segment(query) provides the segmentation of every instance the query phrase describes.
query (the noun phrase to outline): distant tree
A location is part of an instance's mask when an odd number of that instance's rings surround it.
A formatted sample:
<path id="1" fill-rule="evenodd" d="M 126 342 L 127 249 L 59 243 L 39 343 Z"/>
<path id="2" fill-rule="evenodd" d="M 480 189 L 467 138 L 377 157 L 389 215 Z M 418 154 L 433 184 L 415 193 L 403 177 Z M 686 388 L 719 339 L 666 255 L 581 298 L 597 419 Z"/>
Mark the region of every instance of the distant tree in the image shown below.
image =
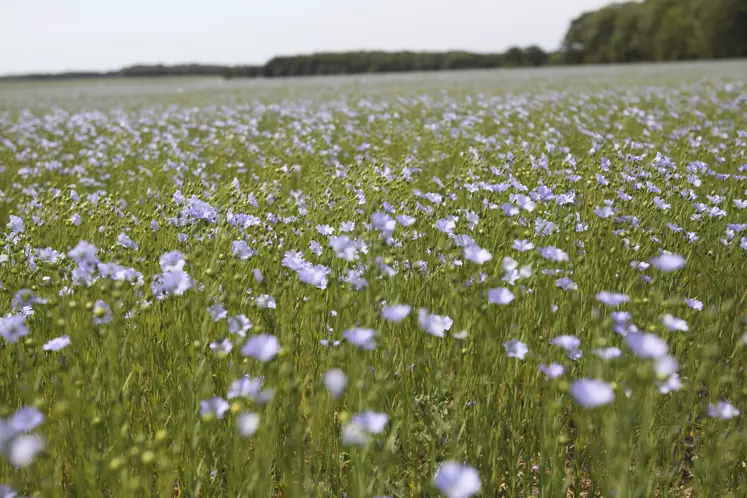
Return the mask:
<path id="1" fill-rule="evenodd" d="M 525 65 L 525 51 L 518 47 L 513 47 L 506 51 L 503 57 L 504 62 L 506 66 L 510 67 L 514 67 L 521 66 Z"/>
<path id="2" fill-rule="evenodd" d="M 528 65 L 535 66 L 541 66 L 547 64 L 549 58 L 549 54 L 548 54 L 538 46 L 534 45 L 529 47 L 524 50 L 524 60 Z"/>

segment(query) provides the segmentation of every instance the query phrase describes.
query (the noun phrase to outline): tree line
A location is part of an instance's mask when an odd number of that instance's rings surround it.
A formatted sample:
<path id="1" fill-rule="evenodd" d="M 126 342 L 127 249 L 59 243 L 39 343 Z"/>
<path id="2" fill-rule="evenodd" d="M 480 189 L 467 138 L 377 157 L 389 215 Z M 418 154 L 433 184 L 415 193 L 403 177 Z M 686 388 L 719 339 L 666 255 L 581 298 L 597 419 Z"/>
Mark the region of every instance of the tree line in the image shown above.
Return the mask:
<path id="1" fill-rule="evenodd" d="M 514 47 L 503 53 L 477 53 L 461 51 L 439 52 L 414 52 L 410 51 L 394 52 L 373 51 L 361 52 L 319 53 L 304 55 L 275 57 L 263 65 L 245 65 L 233 66 L 194 64 L 172 65 L 133 65 L 116 71 L 100 72 L 91 71 L 48 74 L 30 74 L 4 77 L 0 79 L 37 80 L 58 79 L 176 76 L 221 76 L 226 79 L 263 77 L 268 78 L 315 75 L 353 74 L 416 71 L 428 71 L 506 67 L 539 66 L 547 64 L 553 56 L 536 45 L 525 48 Z"/>
<path id="2" fill-rule="evenodd" d="M 419 52 L 407 51 L 395 52 L 369 51 L 330 53 L 318 53 L 306 55 L 276 57 L 267 62 L 260 70 L 261 76 L 270 78 L 309 75 L 355 74 L 392 72 L 423 71 L 434 71 L 454 69 L 471 69 L 505 67 L 538 66 L 547 64 L 551 56 L 537 45 L 526 48 L 512 48 L 504 53 L 477 53 L 462 51 L 436 52 Z M 236 69 L 230 68 L 224 73 L 225 77 L 247 76 L 242 68 Z"/>
<path id="3" fill-rule="evenodd" d="M 379 51 L 324 53 L 276 57 L 261 65 L 234 66 L 195 64 L 169 65 L 136 65 L 109 72 L 77 72 L 12 76 L 0 79 L 42 80 L 47 79 L 179 76 L 220 76 L 224 78 L 271 78 L 313 75 L 353 74 L 509 67 L 528 67 L 558 64 L 614 63 L 747 57 L 747 0 L 645 0 L 610 5 L 595 11 L 586 12 L 572 21 L 559 51 L 547 52 L 538 46 L 514 47 L 502 53 L 478 53 L 462 51 L 436 52 L 387 52 Z"/>

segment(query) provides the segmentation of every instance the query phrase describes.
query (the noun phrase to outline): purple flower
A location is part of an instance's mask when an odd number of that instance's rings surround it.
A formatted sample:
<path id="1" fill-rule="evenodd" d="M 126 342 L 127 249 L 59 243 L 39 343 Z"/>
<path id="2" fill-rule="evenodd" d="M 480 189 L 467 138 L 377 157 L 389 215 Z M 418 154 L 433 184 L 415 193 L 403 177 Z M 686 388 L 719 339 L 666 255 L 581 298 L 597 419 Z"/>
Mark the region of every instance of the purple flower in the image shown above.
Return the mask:
<path id="1" fill-rule="evenodd" d="M 596 299 L 600 302 L 607 305 L 612 307 L 616 307 L 629 301 L 630 297 L 624 294 L 614 293 L 606 291 L 601 291 L 596 295 Z"/>
<path id="2" fill-rule="evenodd" d="M 71 344 L 71 340 L 69 336 L 65 335 L 65 336 L 58 337 L 50 340 L 41 347 L 45 351 L 58 351 L 66 347 Z"/>
<path id="3" fill-rule="evenodd" d="M 326 388 L 333 398 L 338 398 L 344 391 L 347 384 L 347 377 L 343 371 L 339 369 L 330 369 L 324 374 L 323 381 Z"/>
<path id="4" fill-rule="evenodd" d="M 382 310 L 381 314 L 383 319 L 396 323 L 398 323 L 405 319 L 411 312 L 411 306 L 403 304 L 395 304 L 393 305 L 385 306 Z"/>
<path id="5" fill-rule="evenodd" d="M 255 255 L 256 251 L 249 247 L 248 246 L 246 241 L 242 240 L 237 240 L 232 242 L 232 254 L 242 260 L 245 260 Z"/>
<path id="6" fill-rule="evenodd" d="M 437 315 L 428 313 L 423 307 L 419 309 L 418 321 L 421 328 L 428 334 L 438 337 L 444 337 L 446 331 L 451 329 L 453 321 L 450 317 Z"/>
<path id="7" fill-rule="evenodd" d="M 662 272 L 672 272 L 680 269 L 685 266 L 685 258 L 677 254 L 665 252 L 660 255 L 649 260 L 649 262 Z"/>
<path id="8" fill-rule="evenodd" d="M 348 261 L 355 261 L 358 257 L 358 246 L 351 238 L 346 235 L 342 235 L 338 237 L 332 236 L 329 239 L 330 247 L 334 250 L 337 257 Z"/>
<path id="9" fill-rule="evenodd" d="M 25 467 L 29 465 L 38 453 L 44 449 L 45 443 L 41 437 L 35 434 L 24 434 L 14 438 L 10 444 L 10 447 L 6 450 L 8 459 L 15 467 Z"/>
<path id="10" fill-rule="evenodd" d="M 662 319 L 662 324 L 666 327 L 668 331 L 672 332 L 677 331 L 681 331 L 685 332 L 689 331 L 689 326 L 685 320 L 674 316 L 670 314 L 665 314 Z"/>
<path id="11" fill-rule="evenodd" d="M 614 391 L 610 385 L 602 380 L 590 379 L 582 379 L 572 383 L 570 390 L 570 394 L 578 404 L 585 408 L 592 408 L 608 404 L 613 402 L 615 397 Z"/>
<path id="12" fill-rule="evenodd" d="M 227 312 L 225 308 L 220 303 L 216 302 L 208 309 L 210 315 L 213 322 L 216 322 L 226 318 L 227 316 Z"/>
<path id="13" fill-rule="evenodd" d="M 492 259 L 492 255 L 487 250 L 483 249 L 476 245 L 470 245 L 464 249 L 464 257 L 468 260 L 477 264 L 482 264 Z"/>
<path id="14" fill-rule="evenodd" d="M 229 409 L 230 407 L 227 401 L 220 397 L 214 397 L 200 401 L 200 415 L 202 418 L 213 417 L 220 419 L 222 419 L 224 415 Z"/>
<path id="15" fill-rule="evenodd" d="M 552 363 L 549 365 L 542 364 L 539 366 L 539 370 L 546 375 L 549 379 L 554 379 L 564 374 L 565 368 L 561 365 L 557 363 Z"/>
<path id="16" fill-rule="evenodd" d="M 555 247 L 551 246 L 537 248 L 538 251 L 543 258 L 556 262 L 564 262 L 569 260 L 568 254 L 561 250 Z"/>
<path id="17" fill-rule="evenodd" d="M 155 275 L 151 285 L 151 289 L 157 301 L 162 300 L 171 295 L 179 296 L 183 295 L 186 291 L 192 287 L 192 282 L 190 277 L 186 272 L 179 270 L 173 270 L 164 272 L 164 273 Z"/>
<path id="18" fill-rule="evenodd" d="M 513 293 L 508 289 L 504 287 L 495 288 L 489 289 L 488 294 L 488 302 L 493 304 L 504 305 L 508 304 L 513 301 L 515 297 Z"/>
<path id="19" fill-rule="evenodd" d="M 481 483 L 478 472 L 472 467 L 453 461 L 445 461 L 438 469 L 433 479 L 433 484 L 448 498 L 468 498 L 480 492 L 481 488 Z"/>
<path id="20" fill-rule="evenodd" d="M 374 340 L 375 332 L 373 329 L 354 327 L 343 332 L 343 337 L 349 342 L 361 349 L 369 351 L 374 349 L 376 345 Z"/>
<path id="21" fill-rule="evenodd" d="M 512 247 L 512 249 L 522 252 L 528 251 L 534 249 L 535 245 L 530 242 L 526 240 L 514 240 Z"/>
<path id="22" fill-rule="evenodd" d="M 79 264 L 91 266 L 99 262 L 97 255 L 97 247 L 85 241 L 80 241 L 75 247 L 68 252 L 68 256 Z"/>
<path id="23" fill-rule="evenodd" d="M 578 285 L 571 279 L 566 277 L 562 277 L 555 282 L 556 287 L 558 287 L 565 291 L 574 290 L 578 290 Z"/>
<path id="24" fill-rule="evenodd" d="M 236 334 L 241 337 L 245 337 L 247 331 L 252 328 L 253 324 L 245 315 L 240 314 L 235 317 L 229 317 L 227 320 L 229 327 L 229 333 Z"/>
<path id="25" fill-rule="evenodd" d="M 506 351 L 508 357 L 514 357 L 523 360 L 528 352 L 528 348 L 526 344 L 522 342 L 515 339 L 512 339 L 503 343 L 503 345 Z"/>
<path id="26" fill-rule="evenodd" d="M 255 300 L 255 304 L 259 307 L 265 309 L 276 309 L 276 302 L 273 296 L 267 294 L 263 294 L 258 296 Z"/>
<path id="27" fill-rule="evenodd" d="M 216 341 L 209 344 L 211 350 L 218 354 L 225 355 L 229 354 L 233 348 L 232 342 L 228 339 L 224 339 L 223 341 L 219 342 Z"/>
<path id="28" fill-rule="evenodd" d="M 12 430 L 17 433 L 27 433 L 32 431 L 40 425 L 45 419 L 44 415 L 35 407 L 31 406 L 27 406 L 20 409 L 14 413 L 9 422 L 9 425 Z"/>
<path id="29" fill-rule="evenodd" d="M 245 375 L 240 378 L 232 382 L 227 394 L 227 399 L 232 399 L 237 397 L 250 398 L 256 398 L 260 393 L 263 381 L 262 377 L 257 377 L 253 378 L 247 375 Z"/>
<path id="30" fill-rule="evenodd" d="M 741 411 L 728 402 L 720 401 L 715 404 L 709 404 L 708 409 L 708 415 L 711 417 L 718 418 L 724 420 L 730 419 L 735 417 L 739 415 Z"/>
<path id="31" fill-rule="evenodd" d="M 323 265 L 308 265 L 297 272 L 298 273 L 299 280 L 322 290 L 326 288 L 328 281 L 327 275 L 331 274 L 331 269 L 326 267 Z"/>
<path id="32" fill-rule="evenodd" d="M 388 414 L 375 412 L 371 410 L 369 410 L 356 414 L 352 417 L 352 422 L 367 432 L 373 434 L 380 434 L 384 429 L 389 419 Z"/>
<path id="33" fill-rule="evenodd" d="M 159 263 L 163 272 L 178 271 L 183 270 L 185 263 L 184 256 L 181 252 L 177 251 L 173 251 L 162 254 L 159 259 Z"/>
<path id="34" fill-rule="evenodd" d="M 604 360 L 610 360 L 618 357 L 622 355 L 622 351 L 616 347 L 609 347 L 605 348 L 598 348 L 593 350 L 592 353 Z"/>
<path id="35" fill-rule="evenodd" d="M 697 311 L 699 311 L 703 309 L 703 302 L 699 301 L 698 299 L 692 298 L 686 298 L 684 301 L 689 307 Z"/>
<path id="36" fill-rule="evenodd" d="M 650 358 L 655 359 L 664 356 L 668 353 L 668 344 L 664 340 L 653 334 L 637 332 L 635 333 L 629 333 L 625 338 L 627 346 L 639 357 L 644 358 Z"/>
<path id="37" fill-rule="evenodd" d="M 373 227 L 377 230 L 387 235 L 391 235 L 394 231 L 396 226 L 396 221 L 386 214 L 384 213 L 378 212 L 373 214 L 372 219 Z"/>
<path id="38" fill-rule="evenodd" d="M 260 334 L 249 338 L 242 348 L 242 355 L 254 358 L 263 363 L 271 360 L 277 355 L 280 350 L 280 345 L 276 336 L 269 334 Z"/>
<path id="39" fill-rule="evenodd" d="M 240 435 L 245 438 L 253 436 L 256 432 L 259 426 L 260 420 L 260 415 L 252 412 L 243 412 L 236 417 L 237 425 Z"/>
<path id="40" fill-rule="evenodd" d="M 117 244 L 125 248 L 134 250 L 138 250 L 138 245 L 133 241 L 124 233 L 120 233 L 117 238 Z"/>
<path id="41" fill-rule="evenodd" d="M 97 325 L 110 323 L 113 319 L 113 315 L 111 310 L 107 303 L 102 300 L 97 300 L 94 305 L 93 312 L 94 317 L 93 322 Z"/>

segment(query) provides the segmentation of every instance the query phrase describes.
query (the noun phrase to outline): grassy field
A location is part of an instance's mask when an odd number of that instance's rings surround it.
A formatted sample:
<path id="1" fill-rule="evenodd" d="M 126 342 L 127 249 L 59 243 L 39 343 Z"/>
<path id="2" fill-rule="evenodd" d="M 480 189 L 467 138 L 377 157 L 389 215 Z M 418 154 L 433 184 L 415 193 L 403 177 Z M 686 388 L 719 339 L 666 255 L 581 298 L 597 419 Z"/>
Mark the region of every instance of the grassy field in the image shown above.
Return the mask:
<path id="1" fill-rule="evenodd" d="M 472 496 L 739 497 L 747 490 L 747 450 L 745 364 L 747 352 L 747 62 L 732 62 L 250 81 L 180 80 L 0 84 L 0 219 L 5 227 L 0 255 L 0 472 L 2 496 L 76 497 L 468 497 Z"/>

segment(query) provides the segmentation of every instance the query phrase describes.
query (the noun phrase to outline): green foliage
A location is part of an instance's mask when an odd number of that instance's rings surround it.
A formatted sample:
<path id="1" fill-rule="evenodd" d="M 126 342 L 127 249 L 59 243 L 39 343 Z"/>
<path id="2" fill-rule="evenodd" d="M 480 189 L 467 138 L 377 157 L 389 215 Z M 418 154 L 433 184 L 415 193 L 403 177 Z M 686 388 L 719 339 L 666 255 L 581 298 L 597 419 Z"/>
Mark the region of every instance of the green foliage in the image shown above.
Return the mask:
<path id="1" fill-rule="evenodd" d="M 595 11 L 587 12 L 572 21 L 562 46 L 565 61 L 572 64 L 679 60 L 689 59 L 747 57 L 747 2 L 743 0 L 647 0 L 643 2 L 631 2 L 611 5 Z"/>

